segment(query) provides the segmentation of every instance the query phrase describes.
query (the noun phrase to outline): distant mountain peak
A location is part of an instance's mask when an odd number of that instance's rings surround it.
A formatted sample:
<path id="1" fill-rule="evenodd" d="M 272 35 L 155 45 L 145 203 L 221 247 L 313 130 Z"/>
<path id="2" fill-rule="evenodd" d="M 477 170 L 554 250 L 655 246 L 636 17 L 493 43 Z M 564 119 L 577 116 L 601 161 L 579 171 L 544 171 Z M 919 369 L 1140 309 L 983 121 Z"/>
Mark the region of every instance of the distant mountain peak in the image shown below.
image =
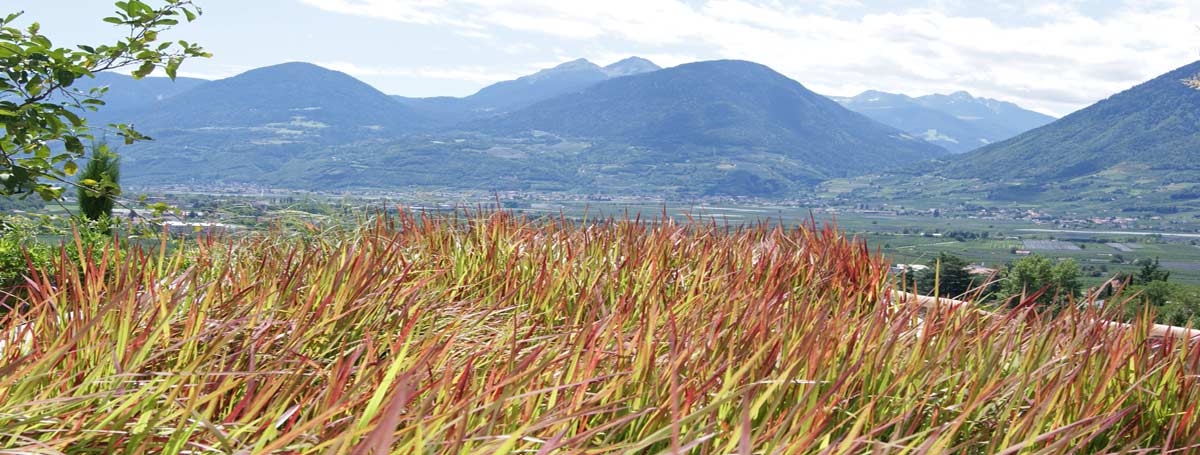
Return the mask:
<path id="1" fill-rule="evenodd" d="M 944 147 L 953 152 L 962 153 L 992 142 L 997 142 L 1051 122 L 1054 118 L 1023 109 L 1012 103 L 976 97 L 965 91 L 960 90 L 947 94 L 932 94 L 914 98 L 901 94 L 896 94 L 873 90 L 868 90 L 854 97 L 833 97 L 835 101 L 875 120 Z"/>
<path id="2" fill-rule="evenodd" d="M 890 93 L 872 89 L 864 91 L 855 97 L 887 95 L 888 96 L 897 96 L 901 94 Z"/>
<path id="3" fill-rule="evenodd" d="M 545 79 L 559 77 L 564 74 L 584 73 L 591 74 L 602 74 L 601 67 L 583 58 L 579 58 L 571 61 L 565 62 L 550 68 L 540 70 L 533 74 L 516 79 L 531 84 L 533 84 Z"/>
<path id="4" fill-rule="evenodd" d="M 649 60 L 637 56 L 633 56 L 601 68 L 608 77 L 620 77 L 656 71 L 662 68 Z"/>
<path id="5" fill-rule="evenodd" d="M 346 73 L 307 62 L 288 62 L 252 69 L 231 77 L 214 81 L 221 84 L 226 84 L 232 81 L 254 81 L 265 88 L 270 87 L 274 84 L 303 84 L 332 83 L 352 85 L 357 86 L 359 90 L 378 91 L 369 85 Z"/>
<path id="6" fill-rule="evenodd" d="M 206 83 L 179 95 L 167 98 L 153 109 L 136 113 L 147 130 L 225 127 L 261 127 L 285 124 L 300 118 L 306 119 L 305 127 L 319 124 L 344 127 L 344 131 L 367 126 L 378 127 L 392 132 L 413 131 L 428 121 L 410 108 L 350 75 L 305 62 L 290 62 L 250 70 L 232 77 Z M 342 133 L 312 131 L 308 136 L 315 140 Z"/>
<path id="7" fill-rule="evenodd" d="M 333 73 L 342 74 L 341 72 L 329 69 L 313 63 L 298 61 L 288 62 L 257 68 L 241 73 L 247 75 L 277 73 L 290 73 L 295 74 L 299 73 L 316 74 L 322 74 Z"/>
<path id="8" fill-rule="evenodd" d="M 592 71 L 601 69 L 601 67 L 584 58 L 580 58 L 562 63 L 551 68 L 538 71 L 540 72 L 582 71 Z"/>
<path id="9" fill-rule="evenodd" d="M 653 62 L 647 59 L 637 56 L 631 56 L 626 58 L 612 64 L 608 66 L 610 67 L 625 64 L 632 64 L 651 65 L 657 67 Z"/>
<path id="10" fill-rule="evenodd" d="M 911 102 L 912 98 L 903 94 L 890 93 L 876 90 L 867 90 L 849 99 L 843 98 L 846 102 L 861 103 L 896 102 Z"/>
<path id="11" fill-rule="evenodd" d="M 300 61 L 291 61 L 277 64 L 264 66 L 250 71 L 271 69 L 292 68 L 296 68 L 329 70 L 321 66 L 310 62 Z"/>
<path id="12" fill-rule="evenodd" d="M 595 84 L 614 78 L 656 71 L 660 68 L 648 60 L 637 57 L 630 57 L 602 68 L 585 58 L 574 59 L 513 80 L 501 81 L 483 88 L 474 94 L 464 98 L 453 98 L 401 99 L 404 103 L 425 111 L 434 116 L 439 116 L 448 124 L 472 118 L 484 117 L 512 111 L 561 95 L 578 91 Z"/>
<path id="13" fill-rule="evenodd" d="M 784 193 L 829 176 L 840 176 L 909 163 L 946 154 L 945 150 L 868 119 L 806 89 L 803 85 L 765 66 L 747 61 L 726 60 L 690 63 L 635 76 L 618 77 L 471 125 L 503 137 L 524 137 L 536 131 L 587 141 L 621 153 L 599 153 L 624 172 L 652 163 L 663 163 L 662 170 L 638 183 L 675 186 L 694 174 L 675 169 L 697 169 L 700 181 L 687 184 L 703 193 L 756 195 Z M 626 153 L 635 154 L 636 158 L 625 158 Z"/>

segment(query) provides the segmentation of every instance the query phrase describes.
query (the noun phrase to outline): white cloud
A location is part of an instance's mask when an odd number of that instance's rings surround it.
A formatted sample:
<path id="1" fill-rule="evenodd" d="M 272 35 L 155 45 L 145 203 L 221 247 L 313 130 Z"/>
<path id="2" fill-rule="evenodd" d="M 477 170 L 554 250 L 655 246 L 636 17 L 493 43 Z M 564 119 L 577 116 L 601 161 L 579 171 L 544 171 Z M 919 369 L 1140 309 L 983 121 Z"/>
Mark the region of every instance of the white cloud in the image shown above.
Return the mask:
<path id="1" fill-rule="evenodd" d="M 500 69 L 477 66 L 443 67 L 411 67 L 360 65 L 354 63 L 342 61 L 316 62 L 316 64 L 325 68 L 345 73 L 358 78 L 370 78 L 383 76 L 449 80 L 487 83 L 515 78 L 527 74 L 519 71 L 515 72 L 510 69 Z M 525 71 L 533 71 L 529 67 Z"/>
<path id="2" fill-rule="evenodd" d="M 470 28 L 478 28 L 475 24 L 454 18 L 454 16 L 444 14 L 447 8 L 451 6 L 449 2 L 444 0 L 405 0 L 401 1 L 385 0 L 301 0 L 305 3 L 323 9 L 348 14 L 372 17 L 408 23 L 432 25 L 446 25 Z"/>
<path id="3" fill-rule="evenodd" d="M 820 92 L 843 95 L 870 88 L 914 94 L 966 90 L 978 95 L 1008 100 L 1046 112 L 1064 114 L 1195 59 L 1200 40 L 1195 24 L 1200 24 L 1200 7 L 1188 0 L 1150 2 L 1129 0 L 1099 17 L 1088 17 L 1077 1 L 1050 3 L 1029 0 L 1012 4 L 1011 12 L 1026 20 L 999 20 L 951 13 L 953 1 L 934 3 L 924 8 L 836 16 L 846 1 L 805 2 L 791 7 L 780 1 L 718 0 L 685 3 L 681 0 L 458 0 L 300 0 L 323 10 L 415 24 L 445 27 L 455 33 L 484 38 L 501 52 L 513 46 L 502 39 L 505 33 L 538 36 L 560 48 L 602 61 L 621 55 L 664 56 L 663 66 L 681 63 L 677 57 L 746 59 L 766 64 Z M 447 70 L 404 70 L 414 77 L 443 77 L 474 81 L 500 74 L 492 69 L 465 67 Z M 850 7 L 857 12 L 864 5 L 852 0 Z"/>

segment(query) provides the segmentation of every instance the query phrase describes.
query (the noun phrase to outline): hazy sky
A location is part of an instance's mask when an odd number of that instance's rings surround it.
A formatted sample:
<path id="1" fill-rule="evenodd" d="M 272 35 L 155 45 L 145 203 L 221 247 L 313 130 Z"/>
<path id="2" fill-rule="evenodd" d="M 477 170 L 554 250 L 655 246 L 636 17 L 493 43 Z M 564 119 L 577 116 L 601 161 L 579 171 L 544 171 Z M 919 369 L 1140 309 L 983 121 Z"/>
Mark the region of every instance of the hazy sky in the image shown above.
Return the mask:
<path id="1" fill-rule="evenodd" d="M 411 96 L 466 95 L 486 85 L 582 56 L 603 65 L 630 55 L 644 56 L 663 66 L 710 59 L 744 59 L 764 63 L 822 94 L 850 96 L 868 88 L 917 95 L 960 90 L 1009 101 L 1059 116 L 1200 58 L 1200 0 L 1136 1 L 1112 0 L 1047 2 L 1043 1 L 871 0 L 197 0 L 206 12 L 198 22 L 176 29 L 170 37 L 200 42 L 216 55 L 212 60 L 187 63 L 181 74 L 208 78 L 226 77 L 254 67 L 289 61 L 307 61 L 347 72 L 388 93 Z M 1 0 L 0 10 L 23 10 L 60 44 L 94 43 L 117 36 L 118 30 L 99 19 L 112 11 L 111 0 Z"/>

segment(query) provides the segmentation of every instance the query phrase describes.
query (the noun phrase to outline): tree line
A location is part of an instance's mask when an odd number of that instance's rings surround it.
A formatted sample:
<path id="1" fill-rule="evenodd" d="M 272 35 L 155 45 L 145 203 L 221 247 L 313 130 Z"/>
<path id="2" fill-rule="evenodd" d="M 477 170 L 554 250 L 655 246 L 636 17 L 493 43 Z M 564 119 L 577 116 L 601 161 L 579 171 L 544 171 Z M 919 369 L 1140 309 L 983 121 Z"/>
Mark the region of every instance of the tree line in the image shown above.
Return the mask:
<path id="1" fill-rule="evenodd" d="M 1159 259 L 1141 259 L 1135 262 L 1141 266 L 1135 273 L 1116 273 L 1098 288 L 1093 289 L 1095 299 L 1085 299 L 1081 268 L 1075 260 L 1057 261 L 1035 254 L 1024 257 L 1007 264 L 994 274 L 975 274 L 968 260 L 949 253 L 941 253 L 926 264 L 929 268 L 906 274 L 906 287 L 921 294 L 952 298 L 968 298 L 977 301 L 1008 306 L 1031 304 L 1049 311 L 1054 311 L 1064 305 L 1075 304 L 1115 302 L 1131 299 L 1134 304 L 1126 308 L 1126 315 L 1132 317 L 1146 309 L 1152 310 L 1159 322 L 1179 326 L 1200 323 L 1200 287 L 1170 281 L 1170 272 L 1162 268 Z"/>

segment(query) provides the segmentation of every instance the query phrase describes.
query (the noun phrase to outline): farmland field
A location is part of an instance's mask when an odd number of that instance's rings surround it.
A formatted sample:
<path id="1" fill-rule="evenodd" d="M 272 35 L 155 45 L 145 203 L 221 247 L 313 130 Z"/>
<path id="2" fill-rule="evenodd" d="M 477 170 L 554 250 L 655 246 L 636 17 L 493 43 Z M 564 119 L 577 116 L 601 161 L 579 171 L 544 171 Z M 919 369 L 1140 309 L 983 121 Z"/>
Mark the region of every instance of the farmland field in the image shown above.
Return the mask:
<path id="1" fill-rule="evenodd" d="M 1136 245 L 1133 245 L 1115 242 L 1110 242 L 1105 244 L 1106 245 L 1121 252 L 1129 253 L 1130 252 L 1134 252 Z"/>
<path id="2" fill-rule="evenodd" d="M 1025 248 L 1030 250 L 1045 251 L 1079 251 L 1082 249 L 1077 245 L 1067 242 L 1055 240 L 1025 240 L 1023 243 Z"/>
<path id="3" fill-rule="evenodd" d="M 1163 267 L 1169 270 L 1178 270 L 1200 272 L 1200 262 L 1183 262 L 1167 261 L 1162 263 Z"/>

